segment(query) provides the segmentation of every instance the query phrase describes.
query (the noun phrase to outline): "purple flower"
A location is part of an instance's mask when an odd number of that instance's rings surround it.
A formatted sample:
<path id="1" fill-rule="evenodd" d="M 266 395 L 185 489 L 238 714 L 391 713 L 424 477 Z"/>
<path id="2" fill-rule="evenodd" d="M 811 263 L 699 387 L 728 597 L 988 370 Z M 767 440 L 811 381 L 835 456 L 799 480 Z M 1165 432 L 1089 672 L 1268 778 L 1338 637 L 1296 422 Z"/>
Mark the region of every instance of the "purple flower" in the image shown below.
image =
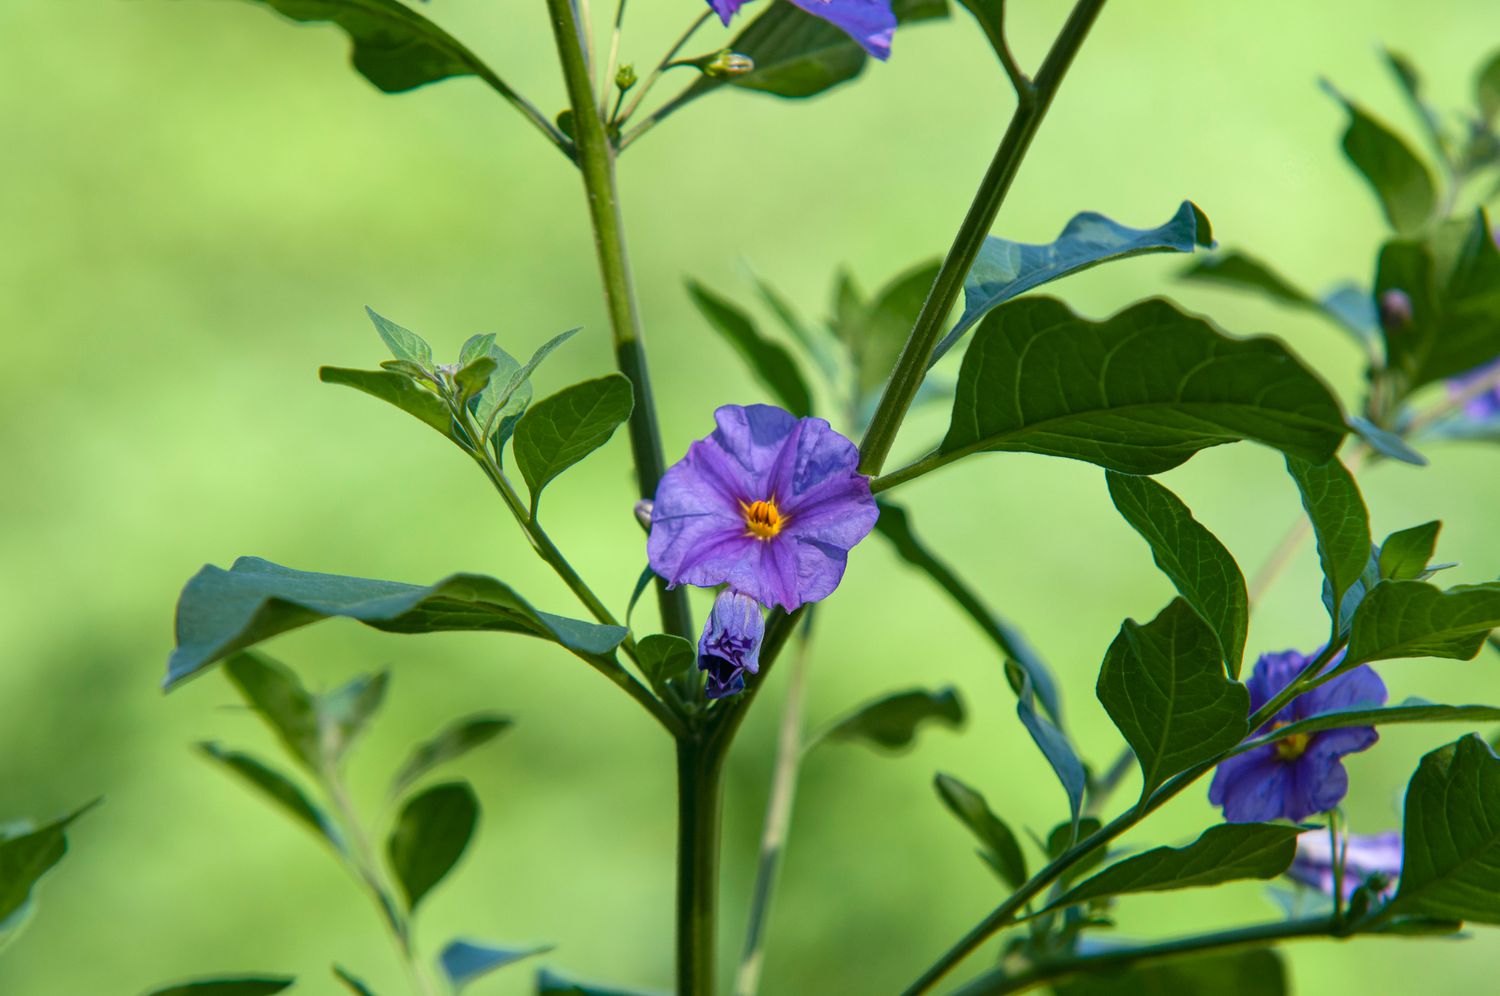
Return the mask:
<path id="1" fill-rule="evenodd" d="M 717 598 L 700 639 L 698 669 L 707 673 L 706 695 L 710 700 L 736 694 L 745 688 L 743 673 L 758 673 L 760 648 L 764 633 L 764 622 L 759 605 L 746 596 L 725 589 Z"/>
<path id="2" fill-rule="evenodd" d="M 890 0 L 789 0 L 808 13 L 825 20 L 846 33 L 871 55 L 883 61 L 889 58 L 892 38 L 897 24 Z M 709 4 L 727 27 L 733 16 L 748 0 L 709 0 Z"/>
<path id="3" fill-rule="evenodd" d="M 1464 415 L 1472 422 L 1487 422 L 1500 416 L 1500 367 L 1499 359 L 1451 379 L 1446 383 L 1451 397 L 1467 395 L 1484 381 L 1490 382 L 1487 389 L 1466 399 L 1463 405 Z"/>
<path id="4" fill-rule="evenodd" d="M 1389 831 L 1372 835 L 1348 835 L 1343 842 L 1344 856 L 1343 898 L 1347 901 L 1359 887 L 1374 876 L 1380 876 L 1380 886 L 1376 890 L 1378 896 L 1383 897 L 1393 891 L 1401 871 L 1402 845 L 1399 831 Z M 1309 832 L 1298 837 L 1296 857 L 1286 874 L 1295 881 L 1317 889 L 1331 896 L 1334 891 L 1332 843 L 1327 833 Z"/>
<path id="5" fill-rule="evenodd" d="M 1246 822 L 1282 819 L 1297 821 L 1333 809 L 1348 792 L 1348 780 L 1341 757 L 1370 748 L 1379 738 L 1374 727 L 1346 727 L 1309 733 L 1295 734 L 1230 758 L 1219 765 L 1208 792 L 1211 804 L 1222 807 L 1227 822 Z M 1294 721 L 1338 710 L 1385 704 L 1387 692 L 1377 673 L 1363 664 L 1297 697 L 1251 736 L 1260 737 Z M 1247 684 L 1252 711 L 1259 708 L 1291 683 L 1313 659 L 1294 651 L 1261 655 Z M 1338 657 L 1328 667 L 1337 667 Z"/>
<path id="6" fill-rule="evenodd" d="M 819 418 L 797 418 L 782 409 L 764 405 L 728 406 L 715 411 L 716 431 L 691 445 L 685 457 L 665 473 L 656 492 L 647 547 L 650 566 L 673 587 L 682 583 L 709 588 L 723 584 L 769 608 L 778 605 L 788 611 L 828 596 L 841 581 L 849 550 L 870 532 L 879 514 L 867 478 L 858 473 L 858 448 Z"/>

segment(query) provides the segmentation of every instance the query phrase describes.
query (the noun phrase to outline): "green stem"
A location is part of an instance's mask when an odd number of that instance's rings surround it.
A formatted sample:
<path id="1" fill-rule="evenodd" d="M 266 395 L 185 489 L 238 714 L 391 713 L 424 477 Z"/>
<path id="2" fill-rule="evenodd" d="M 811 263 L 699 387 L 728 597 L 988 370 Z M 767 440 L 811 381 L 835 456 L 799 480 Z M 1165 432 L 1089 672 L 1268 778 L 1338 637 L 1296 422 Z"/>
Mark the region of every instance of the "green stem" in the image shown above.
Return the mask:
<path id="1" fill-rule="evenodd" d="M 1002 968 L 991 969 L 957 991 L 954 996 L 997 996 L 1023 992 L 1082 973 L 1114 973 L 1143 964 L 1189 955 L 1264 946 L 1292 939 L 1345 936 L 1335 918 L 1319 917 L 1278 922 L 1180 938 L 1160 943 L 1124 948 L 1040 963 L 1013 975 Z"/>
<path id="2" fill-rule="evenodd" d="M 723 752 L 706 748 L 698 738 L 679 738 L 677 745 L 678 822 L 676 928 L 676 975 L 678 996 L 711 996 L 715 988 L 715 963 L 717 934 L 718 864 L 721 829 Z"/>
<path id="3" fill-rule="evenodd" d="M 615 155 L 593 95 L 586 55 L 582 48 L 576 14 L 570 0 L 547 0 L 553 32 L 573 113 L 578 166 L 582 175 L 618 368 L 634 386 L 634 407 L 628 424 L 640 497 L 652 498 L 666 466 L 648 374 L 640 322 L 624 238 L 615 173 Z M 693 630 L 685 587 L 669 590 L 658 581 L 658 595 L 665 631 L 692 640 Z"/>
<path id="4" fill-rule="evenodd" d="M 674 58 L 712 14 L 711 10 L 703 12 L 689 25 L 647 77 L 627 107 L 613 119 L 617 127 L 623 126 L 637 110 L 644 99 L 666 70 L 672 67 Z M 630 133 L 622 137 L 620 144 L 621 150 L 656 124 L 664 114 L 659 110 Z"/>
<path id="5" fill-rule="evenodd" d="M 948 318 L 1033 139 L 1081 45 L 1106 0 L 1079 0 L 1059 33 L 1029 90 L 1017 90 L 1021 95 L 1009 125 L 952 244 L 887 385 L 861 445 L 861 471 L 873 477 L 881 471 L 900 426 L 925 376 L 931 354 L 944 332 Z"/>
<path id="6" fill-rule="evenodd" d="M 1123 834 L 1236 751 L 1231 749 L 1176 775 L 1138 804 L 1069 849 L 1041 870 L 994 910 L 935 962 L 902 995 L 915 996 L 928 990 L 993 934 L 1013 923 L 1029 902 L 1089 854 Z M 1251 732 L 1257 730 L 1294 698 L 1307 690 L 1347 641 L 1331 642 L 1295 679 L 1248 718 L 1247 727 Z"/>

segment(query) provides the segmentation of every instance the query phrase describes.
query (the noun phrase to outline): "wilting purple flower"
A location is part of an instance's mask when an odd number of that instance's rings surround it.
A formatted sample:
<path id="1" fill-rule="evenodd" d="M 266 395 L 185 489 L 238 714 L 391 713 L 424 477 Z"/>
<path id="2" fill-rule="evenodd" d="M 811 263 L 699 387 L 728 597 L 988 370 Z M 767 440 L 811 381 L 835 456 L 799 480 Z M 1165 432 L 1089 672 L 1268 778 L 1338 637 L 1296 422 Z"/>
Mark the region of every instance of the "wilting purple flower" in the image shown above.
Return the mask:
<path id="1" fill-rule="evenodd" d="M 1483 422 L 1500 417 L 1500 381 L 1495 380 L 1500 374 L 1500 359 L 1450 379 L 1447 383 L 1450 396 L 1462 396 L 1484 381 L 1491 381 L 1490 386 L 1481 393 L 1468 398 L 1463 405 L 1463 413 L 1470 421 Z"/>
<path id="2" fill-rule="evenodd" d="M 1211 804 L 1222 806 L 1227 822 L 1269 821 L 1280 818 L 1296 821 L 1333 809 L 1347 794 L 1348 780 L 1341 757 L 1370 748 L 1379 738 L 1374 727 L 1364 726 L 1295 734 L 1230 758 L 1219 765 L 1208 792 Z M 1376 672 L 1363 664 L 1297 697 L 1251 736 L 1260 737 L 1294 721 L 1338 710 L 1384 704 L 1388 693 Z M 1290 684 L 1313 659 L 1294 651 L 1261 655 L 1247 684 L 1253 712 Z M 1338 657 L 1328 667 L 1338 665 Z"/>
<path id="3" fill-rule="evenodd" d="M 752 598 L 725 589 L 717 598 L 704 629 L 699 645 L 698 669 L 707 673 L 706 696 L 711 699 L 737 694 L 745 688 L 743 673 L 758 674 L 760 649 L 765 627 L 760 607 Z"/>
<path id="4" fill-rule="evenodd" d="M 1402 846 L 1399 831 L 1390 831 L 1372 835 L 1348 835 L 1343 842 L 1344 858 L 1343 899 L 1348 900 L 1357 889 L 1373 876 L 1380 876 L 1383 883 L 1377 894 L 1384 896 L 1393 891 L 1401 870 Z M 1286 874 L 1294 880 L 1317 889 L 1331 896 L 1334 892 L 1333 855 L 1331 839 L 1327 833 L 1309 832 L 1298 837 L 1296 856 Z"/>
<path id="5" fill-rule="evenodd" d="M 849 35 L 871 55 L 880 60 L 888 60 L 893 35 L 897 24 L 890 0 L 791 0 L 797 7 L 832 24 Z M 709 4 L 727 27 L 733 16 L 748 0 L 709 0 Z"/>
<path id="6" fill-rule="evenodd" d="M 870 532 L 879 514 L 867 478 L 858 473 L 858 449 L 821 419 L 797 417 L 768 405 L 728 406 L 715 411 L 716 429 L 709 437 L 692 443 L 685 457 L 664 474 L 654 499 L 648 549 L 649 565 L 670 585 L 717 586 L 723 584 L 767 607 L 779 605 L 788 611 L 828 596 L 841 581 L 849 550 Z"/>

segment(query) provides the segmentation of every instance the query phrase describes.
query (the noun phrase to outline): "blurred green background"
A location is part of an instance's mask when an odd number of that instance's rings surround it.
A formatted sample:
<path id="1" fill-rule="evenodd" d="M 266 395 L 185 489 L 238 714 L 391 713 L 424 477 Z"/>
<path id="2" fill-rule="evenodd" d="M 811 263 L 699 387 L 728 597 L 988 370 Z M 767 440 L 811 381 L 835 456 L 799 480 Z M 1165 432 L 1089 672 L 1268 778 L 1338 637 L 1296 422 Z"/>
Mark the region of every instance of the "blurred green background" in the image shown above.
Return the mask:
<path id="1" fill-rule="evenodd" d="M 347 69 L 342 37 L 227 0 L 4 0 L 0 5 L 0 582 L 0 820 L 56 814 L 100 793 L 108 802 L 74 828 L 72 856 L 42 886 L 37 918 L 0 961 L 0 992 L 17 996 L 114 996 L 194 974 L 251 969 L 302 975 L 301 993 L 336 993 L 328 963 L 347 964 L 385 994 L 405 987 L 374 912 L 310 837 L 188 750 L 205 737 L 273 755 L 270 739 L 215 673 L 165 698 L 159 692 L 177 590 L 203 564 L 254 554 L 297 567 L 426 583 L 459 568 L 496 574 L 553 611 L 575 611 L 469 464 L 415 421 L 356 393 L 317 382 L 319 363 L 372 367 L 384 354 L 360 307 L 368 303 L 453 353 L 468 334 L 491 330 L 515 354 L 576 323 L 587 329 L 539 373 L 540 394 L 609 369 L 610 356 L 577 176 L 505 105 L 472 79 L 387 98 Z M 996 226 L 1009 237 L 1044 242 L 1081 208 L 1152 226 L 1190 196 L 1207 211 L 1223 244 L 1252 249 L 1310 288 L 1369 274 L 1381 226 L 1375 202 L 1338 153 L 1343 114 L 1314 84 L 1320 73 L 1410 130 L 1376 45 L 1391 42 L 1419 63 L 1439 104 L 1466 101 L 1471 69 L 1500 39 L 1500 11 L 1491 0 L 1218 3 L 1150 0 L 1104 11 Z M 902 32 L 893 59 L 853 86 L 804 104 L 733 92 L 702 100 L 633 148 L 622 164 L 625 207 L 670 455 L 708 431 L 714 406 L 766 398 L 686 301 L 684 275 L 748 301 L 745 260 L 818 318 L 836 267 L 847 262 L 867 289 L 946 246 L 1010 109 L 1011 96 L 977 28 L 958 10 L 952 21 Z M 670 986 L 673 790 L 670 745 L 638 708 L 568 654 L 541 642 L 484 634 L 404 638 L 332 622 L 271 644 L 315 688 L 390 665 L 394 697 L 353 763 L 357 789 L 370 809 L 406 748 L 459 714 L 487 707 L 516 717 L 517 730 L 459 765 L 486 803 L 482 832 L 455 877 L 428 901 L 420 941 L 431 952 L 452 936 L 558 944 L 547 963 L 574 976 L 658 990 Z M 944 599 L 874 539 L 856 550 L 843 588 L 821 614 L 809 687 L 813 723 L 894 688 L 957 683 L 972 713 L 963 733 L 934 732 L 901 758 L 830 747 L 808 762 L 771 935 L 765 993 L 885 993 L 906 982 L 999 899 L 999 888 L 929 787 L 937 769 L 970 781 L 1015 825 L 1043 831 L 1065 814 L 1063 796 L 1017 722 L 994 651 Z M 1091 693 L 1098 662 L 1123 617 L 1150 618 L 1171 590 L 1112 507 L 1094 466 L 997 454 L 964 462 L 902 493 L 924 537 L 1027 633 L 1060 675 L 1080 748 L 1103 764 L 1120 742 Z M 1500 454 L 1493 447 L 1431 446 L 1429 469 L 1380 464 L 1363 478 L 1377 534 L 1442 517 L 1439 559 L 1462 561 L 1452 581 L 1490 579 L 1500 568 L 1494 513 Z M 1077 308 L 1103 315 L 1142 295 L 1167 294 L 1238 332 L 1278 334 L 1351 399 L 1360 382 L 1357 351 L 1316 319 L 1172 279 L 1181 260 L 1150 258 L 1109 265 L 1054 287 Z M 1306 944 L 1287 949 L 1298 993 L 1490 992 L 1500 935 L 1480 930 L 1473 939 Z M 644 562 L 623 435 L 548 492 L 552 534 L 618 611 Z M 1207 452 L 1165 477 L 1253 573 L 1300 511 L 1277 456 L 1243 444 Z M 436 0 L 428 12 L 545 108 L 563 101 L 541 2 Z M 723 903 L 726 962 L 739 947 L 784 670 L 771 681 L 731 760 Z M 1276 916 L 1259 884 L 1125 900 L 1119 932 L 1143 938 Z M 1421 753 L 1463 730 L 1399 727 L 1350 763 L 1355 831 L 1394 827 L 1402 785 Z M 1315 646 L 1323 624 L 1314 555 L 1306 548 L 1253 618 L 1251 650 Z M 1495 658 L 1469 662 L 1397 662 L 1382 668 L 1394 698 L 1500 702 Z M 698 9 L 694 0 L 634 4 L 622 55 L 649 64 Z M 1202 792 L 1193 791 L 1125 841 L 1134 847 L 1183 838 L 1212 818 Z M 1032 66 L 1066 10 L 1060 2 L 1017 0 L 1011 15 L 1017 48 Z M 897 455 L 916 452 L 942 430 L 938 410 L 910 421 Z M 475 994 L 529 992 L 531 965 L 476 984 Z"/>

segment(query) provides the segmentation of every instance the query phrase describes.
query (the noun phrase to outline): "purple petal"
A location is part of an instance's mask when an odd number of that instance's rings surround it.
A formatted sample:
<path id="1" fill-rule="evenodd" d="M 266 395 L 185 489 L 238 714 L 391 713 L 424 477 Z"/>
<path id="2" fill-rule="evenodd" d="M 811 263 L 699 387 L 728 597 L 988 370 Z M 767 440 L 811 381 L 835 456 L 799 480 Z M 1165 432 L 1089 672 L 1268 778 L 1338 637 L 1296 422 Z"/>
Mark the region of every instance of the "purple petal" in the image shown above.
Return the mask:
<path id="1" fill-rule="evenodd" d="M 892 39 L 897 22 L 889 0 L 791 0 L 801 9 L 832 24 L 849 35 L 872 56 L 883 61 L 889 58 Z"/>
<path id="2" fill-rule="evenodd" d="M 1310 658 L 1294 650 L 1288 650 L 1283 652 L 1262 654 L 1257 661 L 1252 674 L 1246 685 L 1251 697 L 1250 710 L 1254 712 L 1263 706 L 1295 679 L 1310 662 Z M 1274 716 L 1272 722 L 1285 721 L 1291 718 L 1291 710 L 1289 706 Z"/>
<path id="3" fill-rule="evenodd" d="M 1347 727 L 1314 733 L 1309 742 L 1308 753 L 1316 752 L 1334 757 L 1338 757 L 1363 751 L 1374 745 L 1380 736 L 1374 727 Z"/>
<path id="4" fill-rule="evenodd" d="M 1336 711 L 1365 707 L 1376 707 L 1384 705 L 1387 700 L 1387 691 L 1378 674 L 1367 665 L 1361 665 L 1300 696 L 1296 701 L 1296 712 L 1298 716 L 1304 718 Z"/>
<path id="5" fill-rule="evenodd" d="M 1290 766 L 1276 759 L 1273 748 L 1268 747 L 1239 756 L 1221 765 L 1210 788 L 1210 801 L 1222 807 L 1227 822 L 1263 822 L 1285 817 L 1288 806 L 1288 799 L 1293 790 Z M 1235 766 L 1234 761 L 1246 762 Z"/>
<path id="6" fill-rule="evenodd" d="M 743 673 L 758 673 L 760 649 L 764 635 L 764 620 L 759 606 L 751 597 L 725 590 L 717 598 L 700 639 L 698 668 L 708 675 L 706 693 L 709 698 L 720 698 L 742 691 L 744 687 Z"/>
<path id="7" fill-rule="evenodd" d="M 705 442 L 710 443 L 724 458 L 717 464 L 727 473 L 735 474 L 739 484 L 739 498 L 748 502 L 771 498 L 770 479 L 788 441 L 798 428 L 798 419 L 785 410 L 770 405 L 726 406 L 717 409 L 714 415 L 717 428 Z"/>
<path id="8" fill-rule="evenodd" d="M 709 5 L 719 16 L 724 26 L 728 26 L 733 15 L 742 7 L 746 0 L 709 0 Z"/>
<path id="9" fill-rule="evenodd" d="M 1348 774 L 1340 760 L 1341 754 L 1320 741 L 1313 741 L 1302 756 L 1286 766 L 1292 770 L 1292 786 L 1286 797 L 1285 819 L 1297 821 L 1334 809 L 1348 793 Z"/>
<path id="10" fill-rule="evenodd" d="M 1482 422 L 1500 417 L 1500 386 L 1496 386 L 1466 401 L 1463 409 L 1466 417 L 1473 421 Z M 1450 394 L 1455 396 L 1463 393 L 1481 381 L 1494 376 L 1500 369 L 1500 361 L 1489 363 L 1451 379 L 1447 383 Z"/>

